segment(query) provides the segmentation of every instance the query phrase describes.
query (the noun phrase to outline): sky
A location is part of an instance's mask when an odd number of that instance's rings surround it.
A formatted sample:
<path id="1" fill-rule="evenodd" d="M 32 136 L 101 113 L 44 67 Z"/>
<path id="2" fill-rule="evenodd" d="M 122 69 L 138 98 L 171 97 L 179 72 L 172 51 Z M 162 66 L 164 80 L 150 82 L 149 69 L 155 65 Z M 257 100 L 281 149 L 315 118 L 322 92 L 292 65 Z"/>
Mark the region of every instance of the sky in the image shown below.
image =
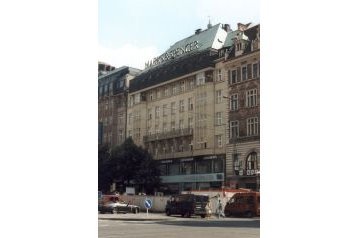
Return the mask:
<path id="1" fill-rule="evenodd" d="M 179 1 L 169 0 L 99 0 L 98 5 L 98 26 L 99 48 L 99 56 L 98 60 L 109 64 L 118 67 L 125 65 L 136 68 L 143 69 L 145 62 L 163 53 L 172 45 L 176 42 L 193 34 L 197 28 L 206 29 L 210 18 L 212 25 L 219 23 L 225 23 L 229 24 L 233 30 L 237 29 L 236 24 L 239 22 L 256 24 L 260 23 L 259 12 L 259 0 L 183 0 Z"/>

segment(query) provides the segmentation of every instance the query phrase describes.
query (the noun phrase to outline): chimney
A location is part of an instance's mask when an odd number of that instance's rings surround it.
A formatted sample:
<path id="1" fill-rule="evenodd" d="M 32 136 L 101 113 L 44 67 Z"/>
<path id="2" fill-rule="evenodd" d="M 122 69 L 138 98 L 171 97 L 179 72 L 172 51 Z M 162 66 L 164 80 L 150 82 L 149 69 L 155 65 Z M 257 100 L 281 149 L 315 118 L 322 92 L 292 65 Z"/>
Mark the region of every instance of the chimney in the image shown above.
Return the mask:
<path id="1" fill-rule="evenodd" d="M 224 24 L 222 28 L 227 32 L 228 32 L 232 31 L 229 24 Z"/>
<path id="2" fill-rule="evenodd" d="M 238 30 L 241 31 L 245 31 L 251 23 L 246 24 L 238 23 L 237 26 L 238 26 Z"/>

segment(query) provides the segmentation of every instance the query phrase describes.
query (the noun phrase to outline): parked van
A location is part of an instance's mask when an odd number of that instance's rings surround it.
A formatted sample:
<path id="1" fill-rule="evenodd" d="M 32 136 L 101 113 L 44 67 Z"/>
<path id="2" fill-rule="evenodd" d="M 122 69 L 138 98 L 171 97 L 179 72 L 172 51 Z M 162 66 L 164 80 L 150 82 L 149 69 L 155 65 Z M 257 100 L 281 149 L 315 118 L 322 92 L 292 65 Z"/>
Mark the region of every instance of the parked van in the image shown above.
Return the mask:
<path id="1" fill-rule="evenodd" d="M 242 192 L 234 194 L 231 198 L 227 203 L 224 210 L 225 216 L 245 216 L 247 217 L 260 216 L 260 194 L 261 193 L 252 191 L 250 192 Z"/>
<path id="2" fill-rule="evenodd" d="M 171 199 L 167 201 L 167 204 L 165 210 L 167 216 L 168 216 L 176 214 L 187 217 L 191 217 L 191 215 L 199 215 L 203 218 L 209 216 L 211 216 L 212 212 L 210 205 L 209 197 L 207 196 L 202 195 L 186 194 L 182 194 L 180 195 L 175 195 L 170 198 Z"/>

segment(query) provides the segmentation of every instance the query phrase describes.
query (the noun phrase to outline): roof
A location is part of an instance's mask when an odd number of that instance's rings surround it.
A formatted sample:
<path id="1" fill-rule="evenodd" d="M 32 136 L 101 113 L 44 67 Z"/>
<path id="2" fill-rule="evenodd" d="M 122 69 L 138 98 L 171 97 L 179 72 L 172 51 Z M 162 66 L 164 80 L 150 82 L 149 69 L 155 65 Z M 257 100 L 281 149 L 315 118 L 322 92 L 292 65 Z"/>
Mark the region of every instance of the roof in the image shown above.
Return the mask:
<path id="1" fill-rule="evenodd" d="M 227 32 L 223 29 L 223 25 L 219 23 L 212 27 L 199 32 L 194 34 L 175 43 L 166 51 L 162 54 L 149 61 L 150 66 L 144 70 L 148 70 L 161 65 L 169 61 L 173 61 L 175 59 L 181 58 L 186 56 L 191 53 L 204 51 L 208 49 L 217 49 L 221 48 L 226 38 Z"/>
<path id="2" fill-rule="evenodd" d="M 148 87 L 156 85 L 187 74 L 209 67 L 214 67 L 215 65 L 213 61 L 218 56 L 209 49 L 205 51 L 193 53 L 168 62 L 143 72 L 130 81 L 129 92 L 134 92 Z"/>
<path id="3" fill-rule="evenodd" d="M 234 30 L 236 31 L 229 32 L 224 43 L 223 48 L 228 47 L 229 47 L 233 44 L 233 40 L 231 39 L 235 38 L 238 32 L 238 30 Z"/>
<path id="4" fill-rule="evenodd" d="M 118 68 L 98 77 L 98 80 L 100 80 L 109 76 L 118 74 L 118 72 L 121 76 L 126 74 L 131 73 L 135 75 L 139 74 L 141 71 L 142 70 L 126 66 L 122 66 Z"/>

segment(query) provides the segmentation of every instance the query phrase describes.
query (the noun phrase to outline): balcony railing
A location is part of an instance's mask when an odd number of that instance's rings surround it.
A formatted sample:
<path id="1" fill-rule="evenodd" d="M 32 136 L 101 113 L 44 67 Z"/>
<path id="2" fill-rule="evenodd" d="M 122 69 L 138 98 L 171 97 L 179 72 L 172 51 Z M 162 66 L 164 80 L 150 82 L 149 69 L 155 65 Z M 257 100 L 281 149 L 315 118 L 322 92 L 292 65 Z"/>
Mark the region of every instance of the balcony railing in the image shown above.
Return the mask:
<path id="1" fill-rule="evenodd" d="M 192 135 L 193 133 L 193 129 L 191 128 L 185 128 L 181 129 L 177 129 L 172 131 L 160 133 L 155 134 L 146 136 L 143 137 L 144 142 L 148 142 L 153 141 L 166 139 L 179 137 Z"/>

